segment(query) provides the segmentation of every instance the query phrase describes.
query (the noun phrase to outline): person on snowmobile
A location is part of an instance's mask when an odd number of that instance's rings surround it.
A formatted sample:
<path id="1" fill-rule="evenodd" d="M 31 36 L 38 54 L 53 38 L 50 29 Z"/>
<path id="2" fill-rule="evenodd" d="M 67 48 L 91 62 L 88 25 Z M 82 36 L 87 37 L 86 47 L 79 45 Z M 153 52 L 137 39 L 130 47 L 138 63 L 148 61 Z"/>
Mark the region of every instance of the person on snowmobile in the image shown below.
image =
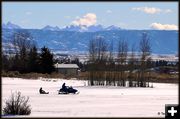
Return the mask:
<path id="1" fill-rule="evenodd" d="M 65 83 L 63 83 L 62 88 L 63 91 L 66 92 L 67 92 L 67 86 L 65 86 Z"/>

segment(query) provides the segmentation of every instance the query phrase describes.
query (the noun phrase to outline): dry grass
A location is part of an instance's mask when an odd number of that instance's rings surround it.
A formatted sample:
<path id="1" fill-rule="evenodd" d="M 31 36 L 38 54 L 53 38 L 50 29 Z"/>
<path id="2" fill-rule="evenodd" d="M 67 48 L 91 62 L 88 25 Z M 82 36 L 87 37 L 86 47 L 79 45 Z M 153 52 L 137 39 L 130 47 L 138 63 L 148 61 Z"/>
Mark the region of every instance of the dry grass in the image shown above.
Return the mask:
<path id="1" fill-rule="evenodd" d="M 55 72 L 54 72 L 50 74 L 35 73 L 31 73 L 21 74 L 19 72 L 15 71 L 14 72 L 10 71 L 12 72 L 2 72 L 2 77 L 14 77 L 30 79 L 38 79 L 39 77 L 48 78 L 60 78 L 69 79 L 73 78 L 82 79 L 87 79 L 88 75 L 89 77 L 89 72 L 80 72 L 78 76 L 74 75 L 66 75 L 66 76 L 62 74 Z M 167 83 L 165 82 L 172 83 L 177 83 L 179 82 L 179 78 L 178 74 L 175 74 L 171 75 L 173 74 L 159 73 L 153 72 L 150 74 L 150 78 L 149 81 L 156 82 L 162 82 Z M 132 76 L 132 78 L 133 76 L 135 80 L 136 79 L 137 73 L 133 73 Z M 101 73 L 102 75 L 105 73 L 100 71 L 97 73 L 95 73 L 99 76 Z M 107 74 L 110 73 L 115 73 L 113 74 L 118 75 L 118 72 L 106 72 Z M 128 77 L 129 73 L 125 73 L 125 77 Z M 147 73 L 145 76 L 145 77 L 149 77 Z"/>
<path id="2" fill-rule="evenodd" d="M 149 81 L 154 82 L 170 83 L 177 83 L 179 82 L 179 78 L 178 74 L 172 74 L 174 75 L 170 74 L 162 73 L 158 73 L 152 72 L 151 74 L 150 72 L 150 76 L 147 72 L 145 75 L 145 77 L 150 77 L 149 80 Z M 81 72 L 79 75 L 79 79 L 85 79 L 89 76 L 89 72 Z M 132 75 L 133 79 L 136 79 L 137 77 L 137 73 L 133 73 Z M 100 71 L 97 73 L 96 73 L 97 75 L 102 74 L 104 73 Z M 125 77 L 128 77 L 129 73 L 125 73 Z M 114 72 L 115 75 L 118 75 L 118 72 Z M 114 73 L 112 72 L 105 72 L 108 73 Z"/>

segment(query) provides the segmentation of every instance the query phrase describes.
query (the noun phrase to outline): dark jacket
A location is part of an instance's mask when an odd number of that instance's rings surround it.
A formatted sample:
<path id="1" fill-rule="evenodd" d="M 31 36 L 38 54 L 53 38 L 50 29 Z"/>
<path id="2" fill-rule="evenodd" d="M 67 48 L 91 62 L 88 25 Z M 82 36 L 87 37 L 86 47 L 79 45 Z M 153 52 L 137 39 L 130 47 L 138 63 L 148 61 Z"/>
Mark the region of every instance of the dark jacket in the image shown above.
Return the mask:
<path id="1" fill-rule="evenodd" d="M 63 83 L 62 87 L 63 89 L 66 88 L 65 83 Z"/>
<path id="2" fill-rule="evenodd" d="M 62 90 L 66 92 L 67 90 L 67 86 L 66 88 L 65 83 L 63 83 L 62 88 Z"/>
<path id="3" fill-rule="evenodd" d="M 46 93 L 42 88 L 42 86 L 39 90 L 39 92 L 40 94 L 45 93 Z"/>

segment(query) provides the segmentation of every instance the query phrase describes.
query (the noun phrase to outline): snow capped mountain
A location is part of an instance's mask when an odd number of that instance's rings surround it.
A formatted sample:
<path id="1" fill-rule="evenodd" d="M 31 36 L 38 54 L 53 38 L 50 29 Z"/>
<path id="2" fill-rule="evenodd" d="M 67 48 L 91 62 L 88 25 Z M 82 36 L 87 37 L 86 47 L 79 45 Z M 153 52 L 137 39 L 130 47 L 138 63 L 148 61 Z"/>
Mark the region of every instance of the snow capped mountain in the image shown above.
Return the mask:
<path id="1" fill-rule="evenodd" d="M 44 30 L 48 30 L 55 31 L 59 31 L 61 29 L 57 26 L 53 27 L 49 25 L 48 25 L 43 28 L 41 29 Z"/>
<path id="2" fill-rule="evenodd" d="M 2 28 L 7 29 L 21 29 L 21 27 L 17 25 L 10 22 L 6 23 L 8 24 L 4 24 L 3 22 L 2 27 Z"/>
<path id="3" fill-rule="evenodd" d="M 78 25 L 80 26 L 72 25 L 67 26 L 64 28 L 60 28 L 57 26 L 53 27 L 53 26 L 48 25 L 44 27 L 40 30 L 44 30 L 49 31 L 47 30 L 54 31 L 69 31 L 84 32 L 93 32 L 111 30 L 119 30 L 122 28 L 113 25 L 106 27 L 106 28 L 101 25 L 90 25 L 92 26 Z M 3 23 L 2 26 L 2 28 L 7 29 L 22 29 L 21 27 L 17 25 L 10 22 L 9 22 L 6 24 Z"/>
<path id="4" fill-rule="evenodd" d="M 71 26 L 67 26 L 61 30 L 65 31 L 80 31 L 81 29 L 81 27 L 80 26 L 70 25 Z"/>
<path id="5" fill-rule="evenodd" d="M 113 25 L 110 26 L 104 29 L 109 30 L 121 30 L 121 28 Z"/>
<path id="6" fill-rule="evenodd" d="M 105 30 L 102 25 L 92 25 L 88 27 L 84 25 L 74 26 L 76 25 L 69 25 L 71 26 L 67 26 L 62 30 L 65 31 L 72 31 L 85 32 L 94 32 L 101 31 Z"/>
<path id="7" fill-rule="evenodd" d="M 88 31 L 91 32 L 103 31 L 104 29 L 102 25 L 93 25 L 88 27 Z"/>

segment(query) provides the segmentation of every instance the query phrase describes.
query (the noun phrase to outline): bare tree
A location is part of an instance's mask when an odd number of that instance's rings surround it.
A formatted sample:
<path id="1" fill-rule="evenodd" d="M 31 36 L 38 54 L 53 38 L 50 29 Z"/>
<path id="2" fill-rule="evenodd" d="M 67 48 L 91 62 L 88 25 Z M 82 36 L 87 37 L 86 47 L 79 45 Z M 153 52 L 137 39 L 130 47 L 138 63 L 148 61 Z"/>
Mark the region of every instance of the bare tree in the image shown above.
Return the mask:
<path id="1" fill-rule="evenodd" d="M 90 61 L 98 61 L 102 60 L 106 58 L 107 45 L 103 38 L 99 36 L 97 37 L 96 35 L 96 37 L 90 40 L 89 45 L 89 57 Z"/>
<path id="2" fill-rule="evenodd" d="M 117 65 L 119 65 L 120 75 L 120 79 L 122 80 L 122 84 L 118 84 L 119 85 L 125 86 L 125 73 L 124 75 L 125 71 L 125 67 L 127 58 L 128 46 L 127 42 L 124 40 L 120 41 L 119 40 L 118 49 L 118 60 L 119 64 Z M 120 81 L 118 82 L 120 83 Z"/>
<path id="3" fill-rule="evenodd" d="M 96 36 L 94 39 L 90 40 L 89 45 L 89 60 L 90 58 L 89 67 L 88 65 L 89 69 L 90 85 L 94 85 L 94 79 L 96 83 L 95 85 L 104 84 L 102 83 L 104 79 L 106 76 L 106 72 L 102 70 L 104 70 L 106 66 L 106 62 L 108 57 L 107 50 L 107 44 L 103 38 L 99 36 Z"/>
<path id="4" fill-rule="evenodd" d="M 114 43 L 112 39 L 110 46 L 109 47 L 109 61 L 112 62 L 113 60 L 113 55 L 114 47 Z"/>
<path id="5" fill-rule="evenodd" d="M 123 41 L 119 41 L 118 50 L 118 56 L 119 62 L 122 66 L 126 61 L 128 48 L 128 45 L 126 41 L 124 39 Z"/>
<path id="6" fill-rule="evenodd" d="M 33 39 L 30 33 L 24 30 L 20 30 L 16 31 L 13 35 L 13 43 L 14 49 L 16 56 L 15 56 L 17 61 L 16 61 L 17 63 L 15 64 L 17 68 L 20 72 L 26 72 L 28 67 L 27 66 L 28 54 L 30 50 L 34 45 Z"/>
<path id="7" fill-rule="evenodd" d="M 91 39 L 89 42 L 89 60 L 93 62 L 96 60 L 96 56 L 97 52 L 96 47 L 96 43 L 94 39 Z"/>
<path id="8" fill-rule="evenodd" d="M 142 35 L 142 39 L 140 40 L 139 49 L 140 47 L 141 57 L 141 61 L 140 59 L 141 63 L 140 66 L 141 64 L 140 71 L 141 69 L 140 78 L 140 87 L 146 87 L 145 76 L 145 71 L 147 67 L 147 60 L 149 57 L 151 53 L 151 46 L 149 36 L 148 38 L 147 33 L 143 33 Z"/>
<path id="9" fill-rule="evenodd" d="M 106 60 L 107 58 L 107 44 L 103 38 L 99 36 L 95 38 L 96 45 L 97 51 L 97 60 L 102 61 L 102 60 Z"/>
<path id="10" fill-rule="evenodd" d="M 112 82 L 115 87 L 115 72 L 114 59 L 114 53 L 113 55 L 114 51 L 114 44 L 113 40 L 112 40 L 109 46 L 109 55 L 108 66 L 107 71 L 108 69 L 108 78 L 107 78 L 109 81 L 109 85 L 112 85 Z"/>
<path id="11" fill-rule="evenodd" d="M 128 67 L 129 71 L 129 87 L 132 87 L 136 85 L 133 85 L 133 70 L 135 70 L 135 61 L 136 63 L 135 54 L 135 44 L 133 44 L 131 48 L 131 52 L 129 60 L 129 69 Z"/>

